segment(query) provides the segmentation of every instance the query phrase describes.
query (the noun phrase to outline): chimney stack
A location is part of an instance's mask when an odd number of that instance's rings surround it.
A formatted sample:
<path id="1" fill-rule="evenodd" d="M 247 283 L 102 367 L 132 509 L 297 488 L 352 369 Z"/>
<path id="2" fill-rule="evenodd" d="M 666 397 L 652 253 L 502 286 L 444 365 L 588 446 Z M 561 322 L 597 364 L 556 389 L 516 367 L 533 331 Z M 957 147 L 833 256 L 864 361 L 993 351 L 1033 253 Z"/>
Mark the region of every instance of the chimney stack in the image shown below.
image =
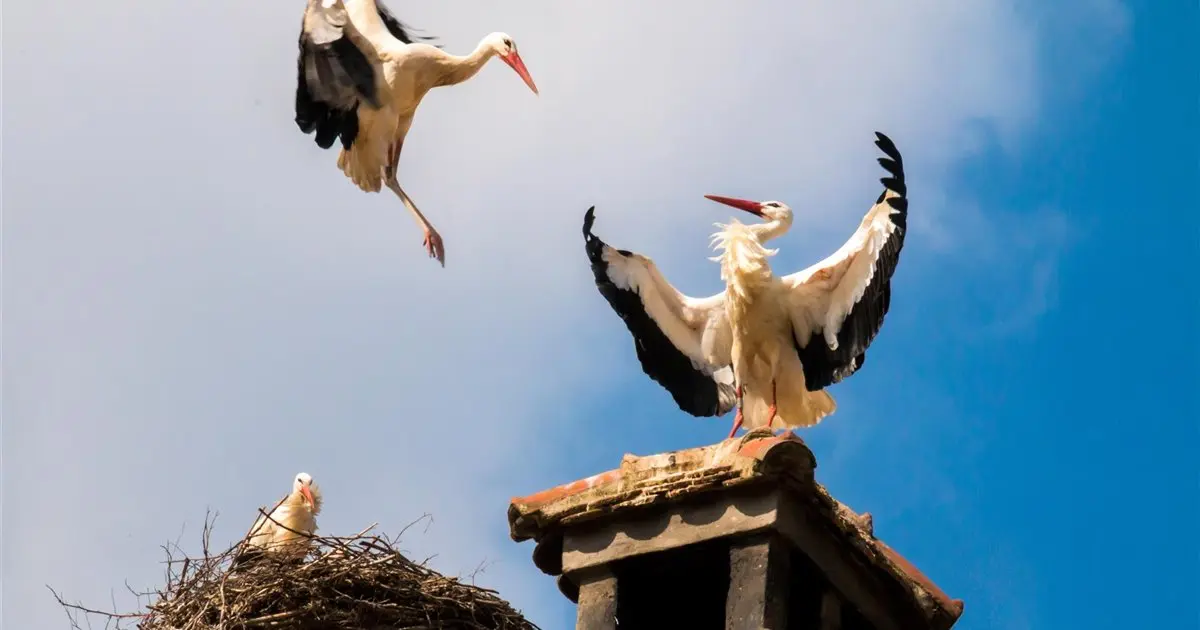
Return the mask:
<path id="1" fill-rule="evenodd" d="M 815 459 L 802 440 L 790 433 L 777 437 L 761 430 L 709 446 L 643 457 L 625 455 L 620 468 L 511 501 L 507 515 L 514 541 L 536 540 L 533 561 L 543 572 L 557 577 L 559 588 L 577 607 L 577 630 L 655 629 L 724 630 L 949 630 L 963 612 L 963 602 L 951 599 L 906 560 L 874 536 L 870 514 L 859 515 L 831 497 L 814 479 Z"/>

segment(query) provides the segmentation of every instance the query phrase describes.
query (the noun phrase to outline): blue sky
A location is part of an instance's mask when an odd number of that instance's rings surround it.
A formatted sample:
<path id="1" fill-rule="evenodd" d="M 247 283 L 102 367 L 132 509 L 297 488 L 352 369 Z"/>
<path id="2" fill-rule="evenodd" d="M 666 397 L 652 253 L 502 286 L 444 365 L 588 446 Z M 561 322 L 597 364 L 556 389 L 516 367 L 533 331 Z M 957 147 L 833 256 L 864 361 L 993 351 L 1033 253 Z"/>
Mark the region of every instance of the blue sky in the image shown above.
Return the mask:
<path id="1" fill-rule="evenodd" d="M 194 545 L 206 508 L 220 511 L 217 538 L 241 536 L 258 506 L 273 502 L 304 469 L 325 489 L 321 531 L 349 534 L 376 520 L 390 532 L 429 511 L 435 523 L 405 545 L 449 574 L 473 571 L 547 628 L 568 627 L 574 611 L 528 560 L 532 547 L 507 540 L 506 500 L 616 466 L 624 452 L 645 454 L 712 443 L 726 434 L 729 418 L 702 421 L 676 411 L 666 393 L 639 372 L 626 330 L 591 285 L 578 230 L 584 209 L 597 204 L 597 232 L 612 244 L 652 256 L 681 291 L 704 296 L 720 289 L 707 235 L 729 214 L 703 193 L 786 200 L 798 215 L 773 264 L 781 272 L 804 267 L 837 248 L 878 193 L 873 130 L 889 133 L 906 157 L 912 221 L 889 316 L 862 372 L 832 389 L 840 411 L 803 435 L 818 456 L 818 479 L 852 508 L 874 514 L 876 533 L 967 606 L 958 629 L 1187 627 L 1197 622 L 1200 558 L 1193 531 L 1200 514 L 1198 289 L 1189 273 L 1200 241 L 1193 200 L 1200 129 L 1195 5 L 1176 2 L 953 0 L 829 5 L 623 2 L 550 8 L 531 2 L 391 7 L 459 52 L 493 29 L 513 34 L 542 93 L 537 99 L 500 63 L 465 85 L 429 95 L 406 143 L 400 179 L 446 237 L 447 268 L 424 259 L 418 233 L 393 198 L 360 194 L 290 121 L 300 3 L 67 3 L 55 31 L 35 28 L 36 4 L 6 6 L 4 144 L 3 624 L 9 628 L 66 626 L 42 585 L 103 606 L 124 582 L 151 587 L 161 576 L 158 544 L 175 537 Z"/>

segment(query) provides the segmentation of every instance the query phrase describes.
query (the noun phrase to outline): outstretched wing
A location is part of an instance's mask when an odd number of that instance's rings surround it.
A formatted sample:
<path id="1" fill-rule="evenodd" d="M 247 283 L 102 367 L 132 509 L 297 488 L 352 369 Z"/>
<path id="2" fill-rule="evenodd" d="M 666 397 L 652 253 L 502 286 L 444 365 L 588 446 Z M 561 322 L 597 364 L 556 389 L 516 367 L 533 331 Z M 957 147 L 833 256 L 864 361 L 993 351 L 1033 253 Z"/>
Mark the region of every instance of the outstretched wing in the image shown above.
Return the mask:
<path id="1" fill-rule="evenodd" d="M 361 47 L 367 45 L 354 29 L 344 6 L 340 1 L 309 0 L 304 16 L 299 40 L 298 73 L 295 106 L 295 121 L 304 134 L 315 133 L 315 144 L 327 150 L 339 137 L 344 148 L 350 148 L 358 133 L 357 106 L 363 101 L 374 107 L 379 105 L 375 66 Z"/>
<path id="2" fill-rule="evenodd" d="M 436 37 L 417 36 L 412 33 L 412 29 L 401 22 L 378 0 L 376 2 L 378 13 L 384 25 L 392 36 L 404 43 L 409 44 L 421 42 L 432 42 L 436 41 Z M 430 44 L 439 47 L 435 44 Z"/>
<path id="3" fill-rule="evenodd" d="M 724 316 L 724 293 L 701 299 L 685 296 L 667 282 L 649 258 L 628 251 L 613 249 L 593 234 L 594 210 L 593 206 L 586 213 L 583 228 L 585 247 L 599 291 L 625 323 L 634 338 L 636 352 L 644 372 L 668 391 L 682 410 L 696 416 L 720 416 L 733 408 L 736 401 L 729 358 L 731 330 Z M 719 359 L 714 365 L 705 356 Z"/>
<path id="4" fill-rule="evenodd" d="M 876 144 L 886 155 L 878 161 L 888 172 L 888 176 L 881 179 L 884 189 L 853 235 L 837 252 L 813 266 L 782 278 L 791 288 L 790 304 L 795 345 L 803 365 L 808 391 L 816 391 L 848 377 L 862 366 L 867 348 L 879 331 L 890 304 L 890 280 L 895 270 L 904 241 L 908 207 L 902 158 L 894 143 L 884 134 L 876 132 Z"/>

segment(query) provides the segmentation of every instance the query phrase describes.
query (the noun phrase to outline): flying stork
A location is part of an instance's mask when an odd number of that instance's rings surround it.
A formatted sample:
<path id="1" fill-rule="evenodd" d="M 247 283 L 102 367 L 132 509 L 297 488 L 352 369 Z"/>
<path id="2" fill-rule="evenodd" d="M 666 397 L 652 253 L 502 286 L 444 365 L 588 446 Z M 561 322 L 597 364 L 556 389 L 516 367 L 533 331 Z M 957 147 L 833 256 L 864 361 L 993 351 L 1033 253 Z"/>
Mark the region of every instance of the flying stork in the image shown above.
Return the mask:
<path id="1" fill-rule="evenodd" d="M 878 131 L 876 145 L 886 155 L 878 161 L 889 174 L 880 180 L 885 188 L 850 239 L 832 255 L 802 271 L 780 277 L 774 275 L 767 260 L 778 251 L 765 248 L 764 243 L 785 233 L 793 223 L 792 209 L 778 201 L 760 202 L 710 195 L 708 199 L 746 211 L 765 220 L 749 226 L 733 220 L 712 237 L 726 290 L 704 299 L 686 296 L 669 284 L 649 257 L 610 247 L 593 234 L 594 206 L 586 212 L 583 229 L 586 250 L 598 288 L 634 337 L 636 353 L 644 372 L 671 393 L 679 408 L 695 416 L 721 416 L 736 406 L 737 412 L 729 438 L 744 424 L 748 430 L 779 425 L 783 428 L 812 426 L 837 409 L 835 401 L 824 389 L 855 373 L 864 363 L 866 350 L 880 329 L 890 304 L 890 283 L 904 240 L 908 205 L 902 160 L 894 142 Z"/>
<path id="2" fill-rule="evenodd" d="M 245 544 L 234 561 L 235 565 L 256 559 L 268 552 L 278 558 L 295 560 L 302 559 L 310 547 L 312 537 L 317 528 L 315 517 L 321 511 L 322 499 L 321 492 L 308 473 L 300 472 L 294 478 L 292 491 L 276 504 L 268 516 L 260 515 L 250 530 Z"/>
<path id="3" fill-rule="evenodd" d="M 424 232 L 424 247 L 444 268 L 445 254 L 442 238 L 397 182 L 397 169 L 402 146 L 420 101 L 431 88 L 458 84 L 474 76 L 495 55 L 512 67 L 536 95 L 538 91 L 510 35 L 497 32 L 485 36 L 469 56 L 454 56 L 417 39 L 382 5 L 373 0 L 308 0 L 299 41 L 298 74 L 294 121 L 305 134 L 315 133 L 315 143 L 326 150 L 339 138 L 342 146 L 337 163 L 342 172 L 364 192 L 379 192 L 384 184 L 393 191 L 414 217 Z"/>

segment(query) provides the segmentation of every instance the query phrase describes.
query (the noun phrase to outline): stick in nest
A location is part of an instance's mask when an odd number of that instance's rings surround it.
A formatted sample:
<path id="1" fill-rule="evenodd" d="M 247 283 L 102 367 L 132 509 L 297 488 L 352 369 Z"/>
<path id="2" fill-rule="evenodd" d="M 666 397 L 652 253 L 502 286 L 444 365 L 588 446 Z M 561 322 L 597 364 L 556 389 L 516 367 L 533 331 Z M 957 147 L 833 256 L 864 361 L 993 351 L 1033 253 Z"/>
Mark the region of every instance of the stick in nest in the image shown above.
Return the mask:
<path id="1" fill-rule="evenodd" d="M 137 627 L 141 630 L 200 630 L 266 628 L 282 630 L 392 628 L 414 627 L 474 630 L 538 630 L 535 626 L 492 591 L 442 575 L 405 557 L 396 547 L 400 539 L 368 534 L 375 524 L 350 537 L 312 536 L 312 550 L 299 562 L 265 556 L 258 562 L 232 567 L 251 533 L 222 553 L 211 554 L 208 545 L 209 522 L 206 517 L 203 557 L 176 557 L 179 548 L 167 547 L 167 583 L 152 595 L 144 613 L 133 614 L 102 611 L 68 603 L 51 588 L 57 601 L 66 609 L 75 629 L 80 615 L 86 618 L 98 617 L 112 630 Z M 425 515 L 404 529 L 430 517 Z"/>

